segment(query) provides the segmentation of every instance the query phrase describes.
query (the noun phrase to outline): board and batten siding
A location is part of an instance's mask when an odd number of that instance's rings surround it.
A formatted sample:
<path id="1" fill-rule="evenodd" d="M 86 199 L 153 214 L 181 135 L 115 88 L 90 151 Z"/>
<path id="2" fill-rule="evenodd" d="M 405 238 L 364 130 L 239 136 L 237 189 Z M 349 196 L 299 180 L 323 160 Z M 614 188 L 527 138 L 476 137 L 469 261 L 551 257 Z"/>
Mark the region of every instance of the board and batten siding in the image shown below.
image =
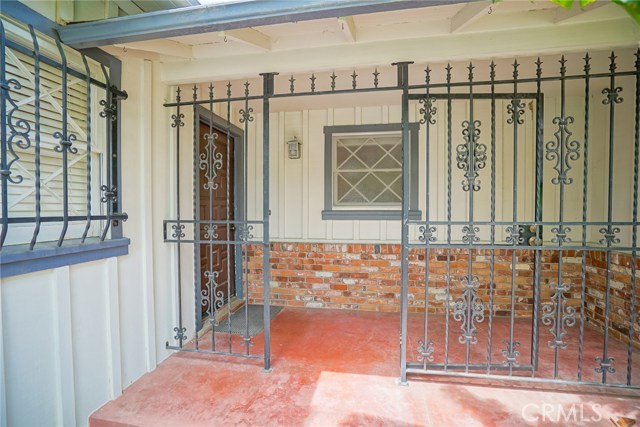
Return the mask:
<path id="1" fill-rule="evenodd" d="M 271 237 L 273 241 L 395 243 L 400 242 L 400 220 L 323 220 L 325 183 L 324 162 L 325 126 L 400 123 L 400 105 L 381 105 L 272 112 L 270 122 L 270 179 Z M 598 118 L 608 116 L 607 106 L 602 104 L 599 85 L 590 98 L 587 216 L 588 221 L 606 221 L 607 200 L 609 125 Z M 495 110 L 495 220 L 500 221 L 513 221 L 514 147 L 513 125 L 508 123 L 507 100 L 497 100 Z M 632 208 L 633 160 L 633 107 L 622 105 L 616 111 L 613 207 L 614 220 L 630 221 Z M 517 220 L 521 223 L 533 222 L 535 213 L 535 142 L 536 123 L 535 100 L 525 100 L 523 123 L 518 126 L 517 145 Z M 430 126 L 430 220 L 447 220 L 447 106 L 445 100 L 437 100 L 436 124 Z M 572 185 L 565 185 L 563 212 L 565 221 L 581 221 L 583 200 L 584 124 L 584 97 L 574 94 L 567 97 L 565 108 L 575 121 L 568 127 L 573 134 L 569 137 L 580 144 L 580 158 L 571 161 L 568 176 L 573 179 Z M 451 217 L 452 221 L 469 221 L 469 193 L 462 190 L 463 172 L 457 167 L 455 147 L 462 142 L 462 122 L 469 119 L 469 102 L 455 99 L 452 103 Z M 479 176 L 481 189 L 474 194 L 474 219 L 490 221 L 491 203 L 491 130 L 490 101 L 477 99 L 474 103 L 474 118 L 481 121 L 479 143 L 487 144 L 487 161 Z M 248 216 L 259 220 L 262 207 L 262 118 L 259 112 L 248 126 Z M 558 221 L 561 206 L 559 186 L 550 181 L 558 174 L 554 169 L 555 162 L 545 158 L 543 149 L 543 221 Z M 544 125 L 543 146 L 556 138 L 557 125 L 552 123 L 553 118 L 561 115 L 560 97 L 548 96 L 544 100 Z M 426 126 L 421 124 L 419 138 L 419 209 L 426 220 Z M 295 136 L 303 143 L 301 159 L 288 159 L 286 142 Z M 602 236 L 596 226 L 587 229 L 587 241 L 598 242 Z M 411 102 L 409 122 L 420 121 L 419 104 Z M 572 227 L 568 234 L 574 243 L 581 241 L 581 227 Z M 550 227 L 543 227 L 543 240 L 549 243 L 554 236 Z M 497 226 L 496 241 L 506 238 L 505 226 Z M 489 227 L 480 227 L 479 237 L 489 239 Z M 623 231 L 620 236 L 623 244 L 630 243 L 630 234 Z M 452 227 L 453 240 L 462 235 L 460 227 Z M 437 230 L 439 240 L 445 238 L 444 226 Z M 411 229 L 412 239 L 417 236 L 415 227 Z"/>
<path id="2" fill-rule="evenodd" d="M 174 323 L 173 305 L 175 301 L 171 265 L 172 248 L 162 241 L 162 220 L 169 215 L 166 194 L 170 178 L 166 172 L 170 164 L 169 140 L 162 137 L 168 118 L 162 104 L 166 90 L 157 79 L 157 69 L 151 62 L 136 59 L 123 62 L 123 85 L 128 91 L 129 99 L 122 103 L 122 151 L 123 205 L 130 218 L 124 223 L 124 235 L 131 241 L 128 255 L 4 278 L 0 282 L 0 426 L 86 426 L 91 413 L 120 394 L 124 389 L 170 354 L 164 347 Z"/>
<path id="3" fill-rule="evenodd" d="M 270 143 L 271 151 L 270 172 L 271 237 L 275 241 L 387 242 L 400 242 L 400 220 L 322 220 L 321 213 L 324 208 L 324 126 L 400 123 L 400 105 L 377 106 L 277 112 L 271 114 L 271 128 Z M 496 220 L 512 220 L 513 192 L 513 126 L 507 123 L 506 105 L 508 101 L 496 101 L 496 169 L 495 174 Z M 446 101 L 437 101 L 436 124 L 430 127 L 430 219 L 445 220 L 447 216 L 447 146 Z M 534 217 L 535 167 L 535 106 L 532 111 L 527 103 L 523 124 L 518 127 L 518 221 L 532 221 Z M 463 172 L 455 165 L 455 147 L 462 142 L 462 121 L 468 119 L 468 101 L 452 101 L 452 220 L 467 220 L 469 206 L 468 193 L 461 190 Z M 262 159 L 261 113 L 248 127 L 249 178 L 249 218 L 258 218 L 262 204 L 261 172 L 252 166 Z M 480 171 L 481 190 L 475 193 L 476 218 L 489 221 L 490 203 L 491 166 L 489 157 L 485 168 Z M 426 219 L 426 126 L 422 124 L 419 136 L 419 208 L 422 212 L 422 220 Z M 474 116 L 482 122 L 479 142 L 487 145 L 487 152 L 490 157 L 490 105 L 488 101 L 476 101 Z M 288 159 L 285 142 L 295 137 L 302 141 L 302 159 Z M 550 218 L 558 211 L 554 189 L 546 192 L 544 201 L 545 217 Z M 565 201 L 565 211 L 580 212 L 581 192 L 569 194 L 570 202 Z M 410 111 L 410 122 L 420 121 L 419 105 L 413 102 Z M 544 102 L 547 112 L 555 109 L 555 100 L 549 99 Z M 547 167 L 544 178 L 550 180 L 552 176 L 551 168 Z M 583 167 L 576 165 L 575 170 L 579 177 Z M 481 231 L 481 236 L 489 234 L 487 229 Z M 443 228 L 438 237 L 445 237 Z M 576 128 L 583 126 L 577 119 Z M 498 239 L 503 230 L 497 230 Z"/>

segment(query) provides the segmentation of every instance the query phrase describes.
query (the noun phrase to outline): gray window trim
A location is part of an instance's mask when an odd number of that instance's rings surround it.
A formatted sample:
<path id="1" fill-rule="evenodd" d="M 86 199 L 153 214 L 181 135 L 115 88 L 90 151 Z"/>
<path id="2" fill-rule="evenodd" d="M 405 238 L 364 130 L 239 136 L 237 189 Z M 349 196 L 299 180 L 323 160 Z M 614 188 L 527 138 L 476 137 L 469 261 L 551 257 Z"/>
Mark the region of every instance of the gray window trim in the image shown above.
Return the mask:
<path id="1" fill-rule="evenodd" d="M 401 209 L 391 210 L 380 209 L 376 210 L 362 209 L 333 209 L 332 194 L 333 189 L 332 156 L 333 133 L 357 133 L 398 131 L 402 130 L 400 122 L 391 124 L 376 124 L 329 126 L 324 127 L 325 140 L 324 165 L 324 204 L 325 208 L 322 212 L 322 220 L 400 220 L 402 213 Z M 418 172 L 419 138 L 419 123 L 409 123 L 410 149 L 410 208 L 409 215 L 410 219 L 421 219 L 422 213 L 418 209 L 419 176 Z"/>
<path id="2" fill-rule="evenodd" d="M 130 242 L 129 238 L 123 238 L 101 241 L 97 238 L 87 239 L 82 245 L 79 239 L 65 241 L 62 247 L 58 247 L 55 241 L 39 243 L 34 250 L 29 250 L 28 244 L 23 245 L 7 246 L 0 253 L 0 278 L 4 278 L 49 269 L 119 256 L 127 255 Z"/>

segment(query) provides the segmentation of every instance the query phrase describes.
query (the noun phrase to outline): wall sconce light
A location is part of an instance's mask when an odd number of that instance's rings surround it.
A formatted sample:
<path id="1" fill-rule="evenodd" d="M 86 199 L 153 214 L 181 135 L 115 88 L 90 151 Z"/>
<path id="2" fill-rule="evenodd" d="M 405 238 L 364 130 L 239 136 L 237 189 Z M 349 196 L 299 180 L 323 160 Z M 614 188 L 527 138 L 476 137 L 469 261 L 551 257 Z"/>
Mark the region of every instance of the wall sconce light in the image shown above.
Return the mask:
<path id="1" fill-rule="evenodd" d="M 300 148 L 301 146 L 301 142 L 297 140 L 297 136 L 296 138 L 295 135 L 293 139 L 286 142 L 287 146 L 288 156 L 289 159 L 299 159 L 301 156 L 301 152 Z"/>

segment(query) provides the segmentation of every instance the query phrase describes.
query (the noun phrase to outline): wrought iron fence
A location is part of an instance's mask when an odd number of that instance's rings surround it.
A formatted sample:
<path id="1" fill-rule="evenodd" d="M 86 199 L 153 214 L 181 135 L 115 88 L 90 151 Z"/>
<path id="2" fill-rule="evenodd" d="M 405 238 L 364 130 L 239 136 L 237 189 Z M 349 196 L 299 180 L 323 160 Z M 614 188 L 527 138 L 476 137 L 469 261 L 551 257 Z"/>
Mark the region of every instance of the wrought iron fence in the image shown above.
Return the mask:
<path id="1" fill-rule="evenodd" d="M 637 264 L 638 138 L 640 99 L 640 53 L 636 53 L 635 68 L 619 72 L 615 53 L 608 57 L 608 72 L 592 73 L 592 58 L 587 54 L 581 62 L 581 72 L 569 75 L 567 58 L 559 57 L 555 76 L 544 75 L 540 58 L 535 63 L 535 76 L 521 78 L 519 62 L 512 63 L 510 79 L 496 79 L 496 63 L 489 64 L 489 79 L 476 81 L 474 64 L 467 66 L 467 81 L 453 81 L 451 65 L 446 67 L 443 82 L 432 83 L 430 68 L 425 69 L 425 84 L 417 94 L 407 83 L 403 86 L 404 109 L 413 101 L 420 102 L 426 141 L 424 163 L 428 169 L 436 166 L 430 153 L 444 145 L 445 195 L 440 198 L 432 196 L 435 188 L 427 173 L 425 221 L 409 220 L 406 203 L 403 210 L 402 324 L 401 375 L 425 373 L 629 387 L 640 387 L 639 362 L 632 357 L 639 347 L 636 281 Z M 519 195 L 524 191 L 522 151 L 532 154 L 533 212 L 523 212 Z M 411 265 L 419 270 L 421 302 L 421 323 L 408 314 Z M 452 124 L 454 89 L 467 99 L 466 117 L 459 123 Z M 526 100 L 533 101 L 529 126 L 533 142 L 524 138 Z M 489 100 L 488 114 L 481 121 L 473 108 Z M 456 217 L 451 211 L 460 207 L 454 200 L 456 191 L 460 192 L 465 211 Z M 507 144 L 512 157 L 499 159 L 498 143 Z M 445 137 L 434 141 L 432 130 L 442 122 Z M 500 114 L 507 116 L 499 139 L 497 128 Z M 446 206 L 444 214 L 433 210 L 434 201 Z M 403 126 L 408 126 L 408 115 L 403 113 Z M 435 291 L 444 295 L 440 301 L 433 297 Z M 623 93 L 628 104 L 622 112 Z M 507 97 L 506 107 L 498 100 Z M 597 179 L 600 174 L 604 179 L 604 186 Z M 411 242 L 410 231 L 418 236 Z M 501 172 L 503 183 L 495 176 Z M 544 101 L 553 96 L 553 104 Z"/>
<path id="2" fill-rule="evenodd" d="M 620 71 L 614 53 L 603 63 L 603 54 L 574 61 L 564 57 L 545 60 L 554 71 L 543 73 L 543 60 L 532 61 L 524 72 L 521 63 L 468 65 L 462 78 L 452 66 L 421 71 L 411 62 L 395 63 L 395 82 L 375 69 L 363 84 L 358 73 L 278 77 L 276 73 L 263 74 L 261 94 L 251 94 L 248 80 L 235 96 L 229 81 L 218 98 L 212 84 L 205 96 L 199 97 L 201 87 L 194 85 L 192 99 L 183 100 L 178 87 L 175 101 L 164 104 L 174 112 L 171 118 L 176 148 L 176 217 L 165 222 L 165 241 L 177 244 L 177 293 L 182 296 L 185 276 L 180 269 L 181 245 L 193 244 L 195 264 L 203 253 L 213 253 L 215 247 L 232 247 L 239 261 L 225 268 L 226 282 L 211 265 L 195 266 L 193 340 L 188 341 L 182 301 L 178 305 L 178 325 L 174 328 L 175 349 L 264 358 L 265 368 L 270 369 L 269 294 L 269 110 L 272 100 L 310 97 L 381 94 L 396 99 L 400 106 L 403 147 L 402 249 L 400 314 L 401 380 L 406 383 L 408 374 L 440 374 L 490 378 L 639 387 L 640 367 L 633 357 L 638 347 L 637 238 L 640 89 L 640 61 L 637 52 L 634 64 L 624 57 L 626 70 Z M 240 198 L 246 197 L 247 181 L 261 179 L 261 207 L 251 217 L 246 214 L 250 204 L 246 199 L 236 207 L 235 216 L 228 210 L 219 218 L 201 216 L 195 203 L 199 193 L 216 190 L 210 180 L 200 181 L 198 170 L 212 177 L 231 165 L 230 155 L 219 157 L 214 140 L 224 135 L 230 140 L 234 124 L 240 127 L 239 152 L 262 149 L 262 168 L 251 177 L 245 163 Z M 251 279 L 245 272 L 261 250 L 260 276 L 252 280 L 262 286 L 263 354 L 254 356 L 249 350 L 253 338 L 247 329 L 241 332 L 243 351 L 234 347 L 230 321 L 218 322 L 219 311 L 233 312 L 230 296 L 216 293 L 235 276 L 246 293 Z M 179 189 L 189 186 L 180 180 L 180 154 L 186 134 L 193 158 L 194 217 L 181 216 Z M 419 171 L 410 171 L 410 125 L 413 120 L 421 125 Z M 410 217 L 411 173 L 421 173 L 419 202 L 423 218 Z M 249 148 L 247 136 L 255 114 L 261 114 L 261 144 Z M 213 121 L 213 112 L 224 119 L 201 134 L 197 133 L 200 106 Z M 193 138 L 183 130 L 185 108 L 193 111 Z M 201 345 L 204 323 L 211 325 L 211 344 Z M 227 190 L 224 203 L 228 206 L 234 195 Z M 237 233 L 218 231 L 236 227 Z M 208 209 L 216 207 L 211 195 Z M 197 146 L 206 141 L 205 152 Z"/>
<path id="3" fill-rule="evenodd" d="M 55 246 L 105 240 L 111 227 L 128 217 L 119 209 L 118 178 L 118 159 L 114 151 L 118 117 L 117 106 L 119 101 L 127 98 L 127 94 L 111 84 L 108 69 L 102 65 L 104 82 L 91 76 L 90 59 L 83 53 L 79 54 L 83 69 L 79 70 L 69 64 L 66 49 L 58 40 L 54 40 L 59 58 L 41 52 L 40 43 L 42 39 L 30 25 L 31 46 L 20 43 L 7 35 L 4 21 L 0 21 L 0 75 L 1 141 L 0 176 L 2 192 L 1 197 L 1 214 L 0 249 L 12 246 L 21 250 L 32 251 L 38 248 L 40 243 L 55 241 Z M 95 125 L 96 116 L 95 97 L 102 92 L 105 98 L 100 100 L 99 116 L 106 123 Z"/>

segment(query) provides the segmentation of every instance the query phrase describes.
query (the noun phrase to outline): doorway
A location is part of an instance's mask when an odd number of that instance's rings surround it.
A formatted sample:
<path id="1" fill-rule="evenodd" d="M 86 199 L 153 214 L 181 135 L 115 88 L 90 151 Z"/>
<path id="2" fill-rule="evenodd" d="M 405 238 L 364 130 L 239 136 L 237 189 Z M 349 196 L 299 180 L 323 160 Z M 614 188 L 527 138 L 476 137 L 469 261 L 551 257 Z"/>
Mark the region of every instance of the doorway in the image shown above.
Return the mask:
<path id="1" fill-rule="evenodd" d="M 199 330 L 207 319 L 213 322 L 219 321 L 224 307 L 227 316 L 232 307 L 236 308 L 242 305 L 242 284 L 241 267 L 237 264 L 242 261 L 242 255 L 236 253 L 240 248 L 232 243 L 236 240 L 235 221 L 241 219 L 243 215 L 242 180 L 242 131 L 203 108 L 198 110 L 194 146 L 195 150 L 194 167 L 197 177 L 194 195 L 195 214 L 200 222 L 199 239 L 200 243 L 196 245 L 196 263 L 199 294 L 196 298 L 200 301 L 199 320 Z"/>

